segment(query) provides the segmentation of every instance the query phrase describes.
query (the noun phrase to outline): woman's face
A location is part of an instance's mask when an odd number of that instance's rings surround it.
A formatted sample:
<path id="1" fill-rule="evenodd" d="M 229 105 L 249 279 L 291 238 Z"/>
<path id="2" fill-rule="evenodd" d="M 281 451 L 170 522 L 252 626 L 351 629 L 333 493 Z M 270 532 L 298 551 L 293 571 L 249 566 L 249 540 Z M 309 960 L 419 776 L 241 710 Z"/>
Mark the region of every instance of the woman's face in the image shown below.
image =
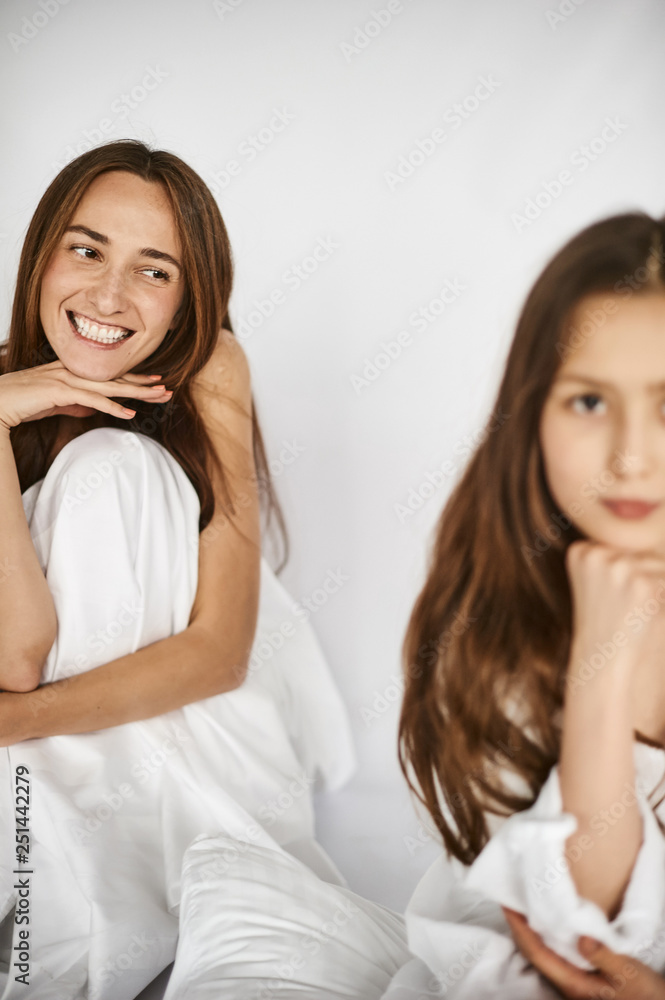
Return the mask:
<path id="1" fill-rule="evenodd" d="M 665 555 L 665 293 L 644 292 L 630 296 L 593 294 L 579 302 L 570 319 L 578 335 L 560 367 L 547 397 L 540 423 L 540 441 L 547 480 L 551 493 L 563 513 L 591 540 L 631 551 L 656 551 Z M 618 500 L 648 501 L 657 505 L 647 513 L 637 517 L 639 511 L 607 505 Z M 578 331 L 590 329 L 594 332 L 581 337 Z"/>
<path id="2" fill-rule="evenodd" d="M 154 352 L 172 325 L 184 295 L 185 282 L 181 261 L 181 250 L 169 201 L 161 183 L 147 182 L 128 171 L 116 170 L 99 175 L 88 187 L 43 275 L 40 299 L 40 318 L 48 341 L 64 365 L 76 375 L 98 381 L 118 378 Z"/>

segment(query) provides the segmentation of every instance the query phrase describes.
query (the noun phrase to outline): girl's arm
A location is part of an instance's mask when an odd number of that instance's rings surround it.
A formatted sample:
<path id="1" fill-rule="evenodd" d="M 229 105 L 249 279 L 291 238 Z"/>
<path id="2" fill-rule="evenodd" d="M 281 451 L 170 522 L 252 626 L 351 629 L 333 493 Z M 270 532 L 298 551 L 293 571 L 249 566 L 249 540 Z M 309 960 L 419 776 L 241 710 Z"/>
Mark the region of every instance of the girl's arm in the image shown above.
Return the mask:
<path id="1" fill-rule="evenodd" d="M 578 829 L 567 841 L 568 857 L 579 859 L 570 862 L 570 871 L 579 895 L 596 903 L 611 920 L 618 913 L 642 840 L 642 822 L 635 790 L 633 711 L 631 687 L 635 675 L 623 649 L 617 648 L 612 660 L 586 681 L 579 675 L 582 658 L 580 647 L 573 644 L 568 677 L 568 690 L 564 707 L 562 744 L 559 773 L 563 809 L 577 817 Z"/>
<path id="2" fill-rule="evenodd" d="M 222 499 L 216 477 L 212 484 L 220 506 L 200 536 L 198 586 L 187 629 L 91 670 L 44 686 L 34 691 L 0 695 L 0 744 L 7 745 L 33 737 L 85 732 L 149 718 L 239 686 L 244 679 L 256 627 L 260 578 L 260 532 L 259 501 L 252 446 L 250 371 L 242 348 L 230 334 L 222 333 L 214 355 L 196 379 L 196 401 L 225 468 L 236 512 L 233 526 L 221 511 Z"/>
<path id="3" fill-rule="evenodd" d="M 55 640 L 57 632 L 57 618 L 53 600 L 33 544 L 22 501 L 19 480 L 8 428 L 0 422 L 0 568 L 0 689 L 18 692 L 26 692 L 36 688 L 39 683 L 41 668 Z"/>

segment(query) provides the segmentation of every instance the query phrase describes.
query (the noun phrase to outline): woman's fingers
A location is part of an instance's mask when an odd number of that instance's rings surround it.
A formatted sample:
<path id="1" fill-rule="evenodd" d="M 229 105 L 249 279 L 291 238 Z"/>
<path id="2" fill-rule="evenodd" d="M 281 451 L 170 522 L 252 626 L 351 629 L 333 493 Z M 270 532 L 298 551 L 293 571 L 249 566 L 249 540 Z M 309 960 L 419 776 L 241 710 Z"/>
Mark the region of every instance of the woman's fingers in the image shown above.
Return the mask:
<path id="1" fill-rule="evenodd" d="M 76 403 L 80 403 L 83 407 L 92 407 L 97 411 L 107 412 L 107 413 L 127 419 L 131 416 L 122 405 L 98 392 L 89 391 L 84 389 L 75 389 Z M 136 411 L 130 407 L 132 414 Z"/>
<path id="2" fill-rule="evenodd" d="M 529 926 L 523 915 L 506 907 L 502 907 L 514 939 L 521 953 L 543 976 L 549 980 L 562 992 L 563 996 L 575 1000 L 613 1000 L 617 995 L 604 976 L 594 973 L 587 973 L 562 958 L 544 944 L 541 937 Z"/>
<path id="3" fill-rule="evenodd" d="M 122 375 L 118 376 L 118 380 L 136 381 L 137 382 L 149 384 L 160 384 L 161 380 L 161 376 L 153 377 L 153 374 L 145 374 L 139 373 L 127 372 Z"/>
<path id="4" fill-rule="evenodd" d="M 125 397 L 149 400 L 166 400 L 171 394 L 161 382 L 145 384 L 145 376 L 135 376 L 133 381 L 123 379 L 103 381 L 97 381 L 77 376 L 66 370 L 59 377 L 72 389 L 113 397 Z"/>

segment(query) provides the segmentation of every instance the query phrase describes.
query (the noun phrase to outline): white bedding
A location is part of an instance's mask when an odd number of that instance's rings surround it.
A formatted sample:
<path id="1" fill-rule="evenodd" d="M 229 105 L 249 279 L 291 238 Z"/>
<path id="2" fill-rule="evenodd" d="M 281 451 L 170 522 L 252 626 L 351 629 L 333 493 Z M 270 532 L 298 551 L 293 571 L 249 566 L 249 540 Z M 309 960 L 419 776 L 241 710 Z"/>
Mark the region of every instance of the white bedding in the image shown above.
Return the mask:
<path id="1" fill-rule="evenodd" d="M 180 936 L 175 964 L 164 1000 L 271 1000 L 379 1000 L 394 973 L 410 958 L 402 916 L 339 885 L 330 884 L 283 850 L 250 844 L 241 846 L 228 837 L 199 838 L 187 849 L 183 871 Z"/>
<path id="2" fill-rule="evenodd" d="M 15 924 L 13 941 L 4 938 L 0 984 L 2 1000 L 26 995 L 43 1000 L 123 1000 L 134 997 L 175 958 L 182 861 L 186 847 L 198 834 L 220 834 L 267 849 L 286 848 L 329 881 L 345 881 L 315 840 L 311 790 L 316 787 L 338 788 L 354 772 L 355 760 L 348 717 L 311 627 L 291 614 L 291 598 L 262 559 L 259 618 L 250 675 L 240 688 L 153 719 L 86 734 L 29 740 L 0 751 L 0 785 L 4 799 L 0 813 L 0 916 L 8 933 L 17 896 L 14 849 L 15 828 L 13 795 L 16 767 L 28 766 L 30 781 L 30 856 L 21 879 L 29 881 L 29 993 L 7 964 L 20 928 Z M 143 435 L 102 427 L 80 436 L 62 449 L 44 477 L 22 495 L 32 537 L 56 605 L 60 629 L 42 678 L 49 681 L 91 668 L 185 629 L 197 585 L 199 499 L 181 467 L 160 445 Z"/>
<path id="3" fill-rule="evenodd" d="M 504 821 L 469 869 L 442 855 L 431 866 L 419 883 L 406 910 L 408 942 L 415 959 L 394 978 L 384 1000 L 410 1000 L 444 995 L 455 1000 L 550 1000 L 558 995 L 518 953 L 499 905 L 505 905 L 525 914 L 530 925 L 541 934 L 546 944 L 580 967 L 591 969 L 576 948 L 577 935 L 588 934 L 618 952 L 634 955 L 658 971 L 665 973 L 665 839 L 655 816 L 665 823 L 665 803 L 653 811 L 646 798 L 658 788 L 664 795 L 665 751 L 636 742 L 634 748 L 637 795 L 644 824 L 644 836 L 619 913 L 610 922 L 598 906 L 577 896 L 565 850 L 567 837 L 577 828 L 575 817 L 562 811 L 557 767 L 552 770 L 534 805 Z M 602 817 L 598 817 L 597 836 L 602 836 Z M 615 821 L 621 818 L 620 802 L 614 812 Z"/>

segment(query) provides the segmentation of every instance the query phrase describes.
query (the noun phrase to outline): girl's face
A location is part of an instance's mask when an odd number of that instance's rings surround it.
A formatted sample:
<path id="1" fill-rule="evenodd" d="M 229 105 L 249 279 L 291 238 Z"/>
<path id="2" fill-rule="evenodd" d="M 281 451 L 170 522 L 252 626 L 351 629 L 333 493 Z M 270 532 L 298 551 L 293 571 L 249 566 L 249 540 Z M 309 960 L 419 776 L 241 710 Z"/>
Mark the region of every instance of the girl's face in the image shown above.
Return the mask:
<path id="1" fill-rule="evenodd" d="M 153 353 L 173 324 L 184 295 L 185 281 L 181 262 L 181 250 L 169 201 L 161 183 L 147 182 L 128 171 L 116 170 L 99 175 L 88 187 L 46 269 L 41 283 L 40 318 L 48 341 L 64 365 L 77 376 L 100 381 L 116 378 L 134 368 L 139 362 Z"/>
<path id="2" fill-rule="evenodd" d="M 560 508 L 590 540 L 631 551 L 655 551 L 665 555 L 665 293 L 643 292 L 628 297 L 606 293 L 589 295 L 578 304 L 570 319 L 574 331 L 593 329 L 577 347 L 571 347 L 557 373 L 545 403 L 540 424 L 540 440 L 546 476 L 550 491 Z M 612 507 L 608 501 L 638 500 L 656 505 L 645 513 L 629 507 Z"/>

